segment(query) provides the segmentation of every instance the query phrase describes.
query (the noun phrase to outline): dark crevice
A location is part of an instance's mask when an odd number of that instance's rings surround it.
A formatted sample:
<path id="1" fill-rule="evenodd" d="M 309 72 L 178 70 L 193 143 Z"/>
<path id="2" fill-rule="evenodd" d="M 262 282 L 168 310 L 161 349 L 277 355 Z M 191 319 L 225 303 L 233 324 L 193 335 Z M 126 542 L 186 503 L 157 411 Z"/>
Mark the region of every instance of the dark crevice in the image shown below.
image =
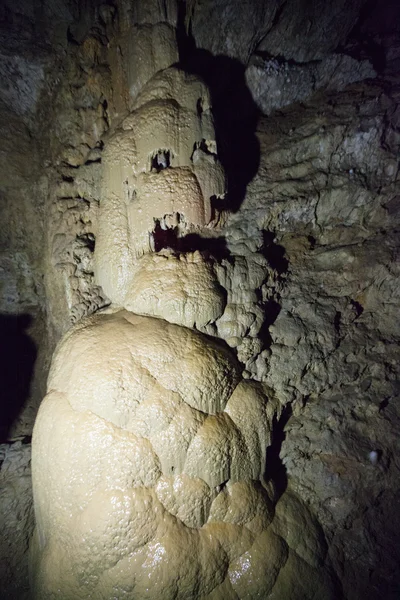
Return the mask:
<path id="1" fill-rule="evenodd" d="M 273 419 L 272 430 L 272 442 L 267 449 L 266 460 L 266 466 L 265 479 L 274 481 L 277 497 L 279 498 L 286 490 L 288 481 L 286 468 L 281 459 L 280 454 L 284 440 L 286 439 L 285 427 L 292 413 L 292 408 L 290 404 L 288 404 L 283 409 L 279 419 L 276 414 Z"/>
<path id="2" fill-rule="evenodd" d="M 316 238 L 315 238 L 311 235 L 309 235 L 308 238 L 307 238 L 310 245 L 310 250 L 314 250 L 316 245 Z"/>
<path id="3" fill-rule="evenodd" d="M 260 156 L 259 143 L 254 133 L 260 113 L 245 82 L 245 67 L 240 61 L 224 55 L 215 56 L 205 50 L 196 48 L 190 25 L 186 26 L 186 2 L 181 0 L 178 5 L 177 43 L 180 58 L 178 66 L 188 73 L 196 75 L 204 80 L 210 92 L 219 159 L 225 171 L 227 183 L 227 195 L 225 209 L 235 213 L 240 207 L 245 196 L 247 185 L 256 174 L 259 166 Z"/>
<path id="4" fill-rule="evenodd" d="M 95 248 L 95 236 L 91 233 L 86 233 L 88 234 L 84 234 L 77 236 L 77 241 L 79 241 L 81 245 L 87 248 L 93 253 Z"/>
<path id="5" fill-rule="evenodd" d="M 334 328 L 337 334 L 340 335 L 341 322 L 341 318 L 342 316 L 340 311 L 337 311 L 334 318 L 334 323 L 333 321 Z"/>
<path id="6" fill-rule="evenodd" d="M 390 399 L 386 398 L 380 402 L 379 407 L 379 412 L 383 411 L 389 404 L 389 400 Z"/>
<path id="7" fill-rule="evenodd" d="M 230 257 L 230 252 L 227 246 L 225 237 L 209 238 L 205 238 L 195 233 L 193 233 L 180 237 L 178 234 L 178 228 L 162 228 L 159 220 L 156 220 L 153 232 L 153 236 L 155 252 L 159 252 L 164 249 L 169 249 L 177 254 L 181 254 L 198 251 L 206 256 L 214 258 L 219 262 Z"/>
<path id="8" fill-rule="evenodd" d="M 75 46 L 79 46 L 80 44 L 76 39 L 74 35 L 71 30 L 71 27 L 68 27 L 67 32 L 67 39 L 68 43 Z"/>
<path id="9" fill-rule="evenodd" d="M 261 250 L 263 256 L 267 259 L 270 266 L 278 275 L 278 281 L 282 279 L 287 272 L 289 267 L 289 262 L 286 256 L 286 249 L 281 245 L 276 243 L 275 232 L 265 230 L 263 233 L 263 244 Z M 263 344 L 264 348 L 269 349 L 273 343 L 269 329 L 271 325 L 275 322 L 281 310 L 281 305 L 279 302 L 280 297 L 278 292 L 276 291 L 273 298 L 264 303 L 263 308 L 265 317 L 263 325 L 260 331 L 259 336 Z"/>
<path id="10" fill-rule="evenodd" d="M 205 139 L 202 139 L 201 142 L 197 142 L 194 144 L 192 157 L 194 153 L 194 152 L 199 149 L 206 154 L 211 156 L 215 156 L 215 152 L 211 151 Z"/>
<path id="11" fill-rule="evenodd" d="M 63 159 L 62 164 L 69 169 L 79 170 L 78 169 L 82 166 L 80 165 L 75 165 L 68 162 L 66 161 L 68 160 L 64 160 Z"/>
<path id="12" fill-rule="evenodd" d="M 274 29 L 277 25 L 282 16 L 284 10 L 285 10 L 288 0 L 284 0 L 282 4 L 278 9 L 275 14 L 273 18 L 271 26 L 266 34 L 266 35 Z M 260 42 L 261 43 L 266 36 L 264 36 Z"/>
<path id="13" fill-rule="evenodd" d="M 356 318 L 357 318 L 362 314 L 364 310 L 361 304 L 357 301 L 352 299 L 351 301 L 350 299 L 350 304 L 351 304 L 356 314 Z"/>
<path id="14" fill-rule="evenodd" d="M 280 245 L 275 242 L 275 233 L 270 231 L 263 231 L 263 245 L 261 251 L 265 257 L 268 261 L 272 269 L 276 270 L 279 275 L 282 275 L 288 271 L 289 261 L 285 257 L 286 252 L 284 247 Z"/>
<path id="15" fill-rule="evenodd" d="M 32 322 L 32 316 L 28 314 L 16 315 L 1 314 L 0 319 L 0 387 L 1 391 L 0 410 L 0 443 L 6 442 L 11 428 L 22 409 L 29 396 L 32 376 L 37 353 L 36 346 L 27 332 Z"/>
<path id="16" fill-rule="evenodd" d="M 164 150 L 160 149 L 152 156 L 151 161 L 151 171 L 159 172 L 170 167 L 171 161 L 171 152 L 168 150 Z"/>
<path id="17" fill-rule="evenodd" d="M 294 59 L 287 59 L 282 55 L 272 55 L 268 52 L 260 51 L 256 51 L 254 55 L 258 57 L 262 60 L 266 62 L 275 61 L 279 67 L 285 66 L 286 65 L 290 67 L 304 67 L 305 65 L 309 66 L 313 65 L 317 65 L 321 63 L 321 60 L 316 59 L 305 62 L 299 62 Z"/>
<path id="18" fill-rule="evenodd" d="M 101 157 L 96 157 L 98 158 L 90 159 L 86 160 L 84 164 L 87 165 L 89 165 L 97 163 L 101 163 L 102 160 Z"/>
<path id="19" fill-rule="evenodd" d="M 272 299 L 262 305 L 263 310 L 264 314 L 264 321 L 259 333 L 259 338 L 262 342 L 265 349 L 269 349 L 273 343 L 271 335 L 269 331 L 270 326 L 275 322 L 281 310 L 281 306 L 276 300 Z"/>
<path id="20" fill-rule="evenodd" d="M 226 488 L 229 481 L 230 480 L 225 480 L 225 481 L 218 485 L 216 488 L 217 493 L 219 493 L 223 492 Z"/>

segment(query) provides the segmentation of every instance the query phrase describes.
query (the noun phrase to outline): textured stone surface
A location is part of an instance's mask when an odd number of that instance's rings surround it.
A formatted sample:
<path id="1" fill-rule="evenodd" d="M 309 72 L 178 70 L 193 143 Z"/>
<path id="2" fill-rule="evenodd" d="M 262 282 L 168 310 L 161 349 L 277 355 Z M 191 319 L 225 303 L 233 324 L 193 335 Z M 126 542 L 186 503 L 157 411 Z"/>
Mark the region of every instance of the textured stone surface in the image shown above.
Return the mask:
<path id="1" fill-rule="evenodd" d="M 31 453 L 31 445 L 20 440 L 13 443 L 0 445 L 0 526 L 2 532 L 0 546 L 0 576 L 1 586 L 0 597 L 5 600 L 26 600 L 30 598 L 27 574 L 28 566 L 28 547 L 33 528 L 33 512 L 30 463 Z"/>
<path id="2" fill-rule="evenodd" d="M 32 545 L 33 592 L 36 598 L 108 597 L 115 593 L 130 598 L 204 598 L 229 579 L 227 598 L 269 597 L 290 553 L 311 568 L 314 563 L 323 566 L 326 551 L 322 536 L 301 501 L 287 500 L 274 520 L 273 499 L 263 482 L 266 449 L 270 443 L 271 425 L 276 406 L 266 398 L 260 383 L 239 382 L 239 366 L 232 354 L 221 344 L 189 329 L 124 311 L 88 318 L 69 333 L 57 350 L 49 377 L 47 395 L 40 409 L 33 436 L 33 474 L 37 528 Z M 314 576 L 315 597 L 334 598 L 334 588 L 323 570 Z"/>
<path id="3" fill-rule="evenodd" d="M 96 254 L 96 276 L 109 298 L 118 305 L 131 309 L 136 307 L 136 279 L 142 269 L 137 259 L 155 250 L 159 251 L 168 244 L 178 246 L 182 236 L 196 234 L 213 221 L 212 198 L 223 196 L 225 191 L 224 173 L 216 155 L 215 135 L 210 110 L 210 98 L 206 87 L 200 80 L 177 69 L 171 68 L 163 71 L 151 79 L 136 99 L 134 110 L 123 122 L 122 127 L 109 140 L 104 153 L 102 196 Z M 185 319 L 182 308 L 176 310 L 175 322 L 190 326 L 194 325 L 194 309 Z M 163 287 L 163 283 L 155 278 L 151 285 Z M 198 277 L 207 276 L 200 264 Z M 185 304 L 185 293 L 182 289 L 182 304 Z M 193 276 L 196 259 L 188 263 L 193 265 Z M 192 291 L 193 301 L 197 292 Z"/>
<path id="4" fill-rule="evenodd" d="M 181 324 L 187 327 L 196 327 L 201 330 L 218 319 L 223 314 L 225 306 L 225 297 L 222 288 L 218 285 L 217 278 L 212 265 L 205 263 L 199 252 L 175 256 L 170 252 L 159 253 L 147 255 L 139 260 L 130 285 L 127 291 L 128 298 L 124 303 L 127 309 L 137 314 L 157 316 L 173 323 Z"/>
<path id="5" fill-rule="evenodd" d="M 304 3 L 300 0 L 262 2 L 262 0 L 248 0 L 244 2 L 237 0 L 226 2 L 222 0 L 192 0 L 189 4 L 191 9 L 189 15 L 191 27 L 198 46 L 216 54 L 228 55 L 246 63 L 253 51 L 265 52 L 273 57 L 280 56 L 298 62 L 307 62 L 323 58 L 328 52 L 332 52 L 344 41 L 357 20 L 364 0 L 317 1 Z"/>
<path id="6" fill-rule="evenodd" d="M 280 451 L 280 431 L 291 410 L 283 413 L 272 452 L 278 459 L 271 467 L 312 506 L 323 526 L 335 567 L 349 599 L 399 597 L 397 574 L 399 527 L 396 517 L 398 418 L 397 401 L 398 327 L 398 178 L 399 124 L 397 83 L 400 55 L 398 6 L 396 2 L 368 2 L 363 10 L 360 2 L 306 2 L 299 10 L 299 2 L 278 3 L 223 3 L 192 2 L 186 14 L 195 45 L 245 61 L 239 67 L 263 64 L 275 88 L 273 97 L 253 95 L 264 110 L 281 109 L 280 90 L 287 104 L 300 100 L 304 106 L 271 114 L 268 122 L 259 123 L 261 166 L 239 211 L 229 217 L 223 232 L 228 252 L 213 269 L 225 301 L 224 313 L 214 322 L 200 326 L 205 333 L 225 339 L 242 363 L 245 377 L 267 381 L 293 412 Z M 3 75 L 0 120 L 2 134 L 1 189 L 1 311 L 6 314 L 2 335 L 6 381 L 19 382 L 10 390 L 24 390 L 24 403 L 30 368 L 22 379 L 13 367 L 24 353 L 33 356 L 32 338 L 44 356 L 36 358 L 37 377 L 32 383 L 30 400 L 7 434 L 12 437 L 30 432 L 50 350 L 71 324 L 109 302 L 94 280 L 93 249 L 96 244 L 102 149 L 105 132 L 117 128 L 134 105 L 130 87 L 140 73 L 131 59 L 135 51 L 131 29 L 162 22 L 161 31 L 169 32 L 177 23 L 176 2 L 86 4 L 82 6 L 65 1 L 33 3 L 4 1 L 0 9 Z M 314 572 L 290 552 L 275 586 L 277 597 L 307 594 L 294 575 L 301 567 L 309 590 Z M 221 61 L 215 76 L 220 107 L 230 107 L 240 123 L 247 122 L 237 105 L 236 82 L 230 87 L 228 63 Z M 4 546 L 1 594 L 11 598 L 10 589 L 27 589 L 26 562 L 22 557 L 18 574 L 8 561 L 9 547 Z M 337 86 L 368 69 L 371 62 L 379 78 L 375 83 L 347 88 L 339 95 L 333 93 Z M 309 98 L 304 96 L 316 88 L 311 74 L 324 81 L 338 57 L 344 66 L 324 84 L 332 91 Z M 236 171 L 244 166 L 243 143 L 234 126 L 228 142 L 237 152 Z M 200 522 L 209 498 L 200 484 L 192 524 Z M 235 597 L 228 577 L 209 594 L 209 598 Z M 10 533 L 15 543 L 15 556 L 23 556 L 27 542 Z M 161 481 L 158 494 L 178 487 L 170 481 Z M 167 509 L 175 515 L 179 501 L 171 500 Z M 4 332 L 17 342 L 15 352 L 5 339 Z M 161 57 L 145 56 L 150 66 Z M 3 486 L 12 496 L 14 481 Z M 279 468 L 279 453 L 286 466 L 286 473 Z M 290 83 L 284 79 L 286 71 L 294 75 Z M 189 519 L 183 511 L 177 518 Z"/>
<path id="7" fill-rule="evenodd" d="M 303 63 L 321 59 L 328 53 L 336 50 L 345 41 L 347 36 L 355 25 L 365 4 L 365 0 L 330 0 L 323 2 L 319 0 L 303 3 L 303 0 L 290 0 L 283 4 L 278 16 L 263 39 L 256 48 L 257 52 L 266 52 L 272 56 L 282 56 L 288 60 Z"/>
<path id="8" fill-rule="evenodd" d="M 328 536 L 330 553 L 343 583 L 346 598 L 378 597 L 382 594 L 390 598 L 398 595 L 399 583 L 396 573 L 397 555 L 394 542 L 399 536 L 399 525 L 392 517 L 395 504 L 391 490 L 396 487 L 398 442 L 397 372 L 398 356 L 398 209 L 398 147 L 395 138 L 398 89 L 386 95 L 379 85 L 354 87 L 344 93 L 317 97 L 302 108 L 293 108 L 260 124 L 261 162 L 259 173 L 251 184 L 241 212 L 251 220 L 255 210 L 265 229 L 274 232 L 274 242 L 266 249 L 272 260 L 284 269 L 278 289 L 279 311 L 269 329 L 268 372 L 264 379 L 275 390 L 282 403 L 290 403 L 294 415 L 287 422 L 280 456 L 290 485 L 313 506 Z"/>
<path id="9" fill-rule="evenodd" d="M 246 63 L 251 53 L 270 28 L 282 4 L 281 0 L 274 0 L 268 3 L 257 0 L 251 0 L 244 2 L 237 0 L 228 3 L 223 0 L 190 0 L 187 20 L 199 48 L 206 49 L 214 55 L 224 55 L 241 60 Z"/>
<path id="10" fill-rule="evenodd" d="M 218 158 L 208 90 L 198 78 L 172 67 L 153 76 L 134 100 L 132 112 L 105 142 L 98 233 L 96 241 L 96 276 L 113 303 L 129 310 L 119 311 L 115 307 L 81 322 L 61 340 L 50 370 L 47 395 L 40 408 L 33 435 L 33 475 L 36 527 L 31 549 L 32 586 L 34 598 L 106 597 L 123 594 L 128 598 L 204 598 L 225 586 L 227 597 L 252 598 L 271 595 L 279 575 L 282 587 L 290 585 L 281 573 L 290 553 L 320 565 L 311 594 L 333 598 L 336 593 L 325 565 L 326 548 L 322 544 L 307 548 L 301 540 L 320 536 L 301 501 L 296 502 L 297 518 L 289 501 L 282 506 L 288 524 L 298 520 L 299 527 L 281 527 L 288 541 L 269 527 L 274 519 L 274 482 L 265 480 L 266 456 L 279 406 L 268 398 L 262 385 L 241 380 L 242 366 L 225 344 L 187 327 L 196 327 L 215 335 L 219 327 L 230 340 L 248 336 L 256 340 L 263 323 L 262 311 L 257 311 L 257 292 L 264 283 L 267 265 L 260 254 L 244 262 L 234 256 L 224 239 L 225 263 L 206 248 L 216 239 L 208 230 L 222 220 L 214 205 L 225 201 L 225 175 Z M 262 346 L 255 344 L 244 362 L 251 360 Z"/>
<path id="11" fill-rule="evenodd" d="M 275 110 L 306 99 L 315 91 L 322 88 L 329 90 L 342 90 L 349 84 L 366 79 L 374 78 L 376 74 L 369 61 L 358 61 L 346 55 L 332 54 L 320 61 L 304 65 L 294 64 L 273 59 L 262 60 L 256 59 L 246 68 L 246 82 L 255 101 L 263 113 L 267 115 Z"/>

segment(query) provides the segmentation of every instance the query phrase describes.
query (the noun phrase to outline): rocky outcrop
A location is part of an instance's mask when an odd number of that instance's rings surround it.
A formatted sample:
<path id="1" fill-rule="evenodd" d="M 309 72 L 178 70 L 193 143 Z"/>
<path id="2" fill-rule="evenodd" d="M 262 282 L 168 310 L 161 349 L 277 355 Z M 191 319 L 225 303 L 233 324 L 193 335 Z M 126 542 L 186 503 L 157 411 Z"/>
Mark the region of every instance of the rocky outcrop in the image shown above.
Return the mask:
<path id="1" fill-rule="evenodd" d="M 57 341 L 71 325 L 110 302 L 95 280 L 94 250 L 97 240 L 103 144 L 133 108 L 133 98 L 164 58 L 166 67 L 177 55 L 173 47 L 160 57 L 159 42 L 170 42 L 172 29 L 186 21 L 188 38 L 181 32 L 180 45 L 184 52 L 197 52 L 195 63 L 206 61 L 202 74 L 211 80 L 219 145 L 225 136 L 229 152 L 224 155 L 232 192 L 240 188 L 230 213 L 220 202 L 222 233 L 206 242 L 219 257 L 203 274 L 215 288 L 216 311 L 198 326 L 205 333 L 225 340 L 241 363 L 243 377 L 272 387 L 284 409 L 281 419 L 274 421 L 275 441 L 269 450 L 270 469 L 280 489 L 294 490 L 311 508 L 322 524 L 330 556 L 348 599 L 398 597 L 399 584 L 396 573 L 399 527 L 396 518 L 398 408 L 396 404 L 398 349 L 398 156 L 400 135 L 397 82 L 400 56 L 398 7 L 395 2 L 327 2 L 323 3 L 275 2 L 186 2 L 186 15 L 177 12 L 175 2 L 147 2 L 145 11 L 122 0 L 100 6 L 89 1 L 84 8 L 68 2 L 42 2 L 34 11 L 29 3 L 5 2 L 0 11 L 0 34 L 2 42 L 0 123 L 2 132 L 1 201 L 2 231 L 0 235 L 2 338 L 16 341 L 4 344 L 4 382 L 11 391 L 6 440 L 30 433 L 46 376 L 50 355 Z M 21 597 L 27 587 L 26 539 L 6 508 L 5 521 L 18 535 L 7 534 L 7 543 L 2 548 L 2 592 L 5 598 Z M 140 277 L 132 308 L 169 318 L 158 289 L 149 308 L 145 300 L 146 277 Z M 17 484 L 8 467 L 2 486 L 8 507 Z M 259 119 L 256 139 L 253 118 L 245 112 L 254 104 L 269 117 Z M 135 40 L 146 40 L 146 30 L 160 22 L 146 47 L 131 40 L 129 32 L 135 27 Z M 155 265 L 150 258 L 145 270 L 158 269 L 168 283 L 161 252 Z M 291 556 L 284 569 L 295 573 L 299 563 Z M 291 586 L 281 588 L 281 597 L 294 595 Z M 236 93 L 245 76 L 249 89 Z M 24 363 L 24 373 L 15 373 L 14 365 Z M 9 457 L 18 464 L 17 452 Z"/>
<path id="2" fill-rule="evenodd" d="M 293 64 L 275 59 L 266 59 L 254 58 L 247 68 L 245 74 L 246 82 L 253 97 L 263 114 L 268 115 L 275 110 L 306 99 L 316 91 L 322 88 L 328 90 L 341 90 L 352 83 L 376 77 L 376 74 L 369 61 L 358 61 L 347 55 L 332 54 L 322 60 L 303 65 L 297 63 Z"/>
<path id="3" fill-rule="evenodd" d="M 266 449 L 270 446 L 272 418 L 278 408 L 259 383 L 240 381 L 240 365 L 224 345 L 193 330 L 124 311 L 108 314 L 100 314 L 83 321 L 64 338 L 53 360 L 46 397 L 41 406 L 33 435 L 33 472 L 36 524 L 31 560 L 34 596 L 41 599 L 57 596 L 66 600 L 81 595 L 99 598 L 113 594 L 145 598 L 217 598 L 280 597 L 290 589 L 296 597 L 337 598 L 337 592 L 324 565 L 327 550 L 322 532 L 302 502 L 292 494 L 284 494 L 277 506 L 273 483 L 265 484 Z M 300 592 L 296 585 L 300 572 L 303 580 Z"/>
<path id="4" fill-rule="evenodd" d="M 0 545 L 0 578 L 2 585 L 1 598 L 12 600 L 27 600 L 31 597 L 27 575 L 28 569 L 28 547 L 33 528 L 33 511 L 30 460 L 31 456 L 31 446 L 28 439 L 17 440 L 13 443 L 0 445 L 0 524 L 2 533 Z"/>
<path id="5" fill-rule="evenodd" d="M 303 63 L 319 60 L 339 47 L 344 41 L 356 23 L 365 0 L 331 2 L 302 4 L 301 0 L 290 0 L 285 2 L 278 0 L 266 3 L 261 0 L 251 0 L 245 3 L 235 0 L 228 3 L 223 0 L 190 0 L 187 20 L 198 47 L 206 49 L 215 55 L 227 55 L 246 63 L 253 52 L 265 52 L 272 56 Z"/>
<path id="6" fill-rule="evenodd" d="M 218 326 L 234 347 L 241 347 L 241 337 L 256 340 L 263 324 L 263 311 L 257 311 L 257 294 L 266 276 L 266 261 L 247 258 L 248 274 L 222 235 L 225 213 L 231 210 L 223 165 L 219 161 L 210 94 L 204 83 L 196 76 L 174 66 L 157 72 L 133 99 L 133 110 L 112 134 L 104 137 L 99 223 L 95 254 L 95 274 L 114 306 L 88 319 L 83 319 L 62 339 L 53 358 L 46 395 L 39 410 L 33 433 L 33 483 L 36 526 L 31 548 L 32 592 L 36 599 L 118 596 L 154 599 L 274 597 L 296 587 L 295 581 L 303 576 L 303 589 L 294 591 L 296 597 L 336 598 L 338 591 L 329 567 L 323 533 L 301 500 L 292 494 L 276 494 L 266 455 L 272 443 L 273 421 L 279 418 L 280 407 L 262 384 L 242 379 L 243 366 L 217 337 Z M 245 365 L 260 355 L 262 347 L 256 343 L 245 357 Z M 240 249 L 240 236 L 232 235 L 232 248 Z M 226 252 L 226 260 L 218 253 L 218 241 Z M 255 375 L 264 378 L 258 367 Z"/>
<path id="7" fill-rule="evenodd" d="M 285 260 L 283 278 L 278 290 L 279 311 L 269 329 L 268 372 L 264 379 L 276 392 L 281 401 L 290 405 L 294 415 L 287 422 L 280 455 L 283 465 L 281 474 L 298 493 L 312 505 L 328 536 L 331 555 L 344 585 L 345 597 L 353 600 L 363 597 L 396 596 L 398 588 L 395 542 L 400 534 L 398 523 L 393 517 L 393 495 L 398 469 L 398 422 L 396 366 L 399 360 L 398 299 L 398 161 L 397 123 L 398 89 L 393 87 L 388 95 L 379 85 L 356 86 L 341 94 L 321 95 L 302 107 L 294 108 L 260 123 L 261 163 L 259 173 L 250 186 L 240 214 L 251 222 L 257 213 L 260 226 L 273 233 L 274 240 L 267 251 L 275 250 L 275 259 Z"/>

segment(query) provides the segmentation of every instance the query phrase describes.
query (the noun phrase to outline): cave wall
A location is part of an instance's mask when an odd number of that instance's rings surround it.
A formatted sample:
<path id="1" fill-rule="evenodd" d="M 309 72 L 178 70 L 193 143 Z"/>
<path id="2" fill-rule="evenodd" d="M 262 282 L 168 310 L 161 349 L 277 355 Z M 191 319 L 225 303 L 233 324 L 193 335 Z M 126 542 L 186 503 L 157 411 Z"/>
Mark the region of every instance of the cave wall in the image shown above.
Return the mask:
<path id="1" fill-rule="evenodd" d="M 131 37 L 146 39 L 146 24 L 153 22 L 161 9 L 157 2 L 140 5 L 122 0 L 114 3 L 45 2 L 39 7 L 24 1 L 3 3 L 0 16 L 2 42 L 0 126 L 3 134 L 1 177 L 1 324 L 4 343 L 3 380 L 12 393 L 5 400 L 0 500 L 3 526 L 8 531 L 0 548 L 3 598 L 28 598 L 26 550 L 32 526 L 29 474 L 29 438 L 55 344 L 74 322 L 110 303 L 93 274 L 103 145 L 132 107 L 132 82 L 145 82 L 160 59 L 156 52 L 175 24 L 179 25 L 181 58 L 186 68 L 203 76 L 212 90 L 218 139 L 230 180 L 233 203 L 227 212 L 224 233 L 235 276 L 222 264 L 219 277 L 229 291 L 228 306 L 215 334 L 236 350 L 247 377 L 268 383 L 285 409 L 277 428 L 274 455 L 268 458 L 283 487 L 289 485 L 311 506 L 324 528 L 333 563 L 348 599 L 398 597 L 396 548 L 400 527 L 396 520 L 398 396 L 398 250 L 399 202 L 398 161 L 400 126 L 398 74 L 400 51 L 395 2 L 387 2 L 384 11 L 374 2 L 248 2 L 204 0 L 162 3 L 163 25 L 139 56 Z M 179 58 L 171 51 L 165 55 L 166 67 Z M 21 365 L 15 377 L 10 379 L 14 364 Z"/>

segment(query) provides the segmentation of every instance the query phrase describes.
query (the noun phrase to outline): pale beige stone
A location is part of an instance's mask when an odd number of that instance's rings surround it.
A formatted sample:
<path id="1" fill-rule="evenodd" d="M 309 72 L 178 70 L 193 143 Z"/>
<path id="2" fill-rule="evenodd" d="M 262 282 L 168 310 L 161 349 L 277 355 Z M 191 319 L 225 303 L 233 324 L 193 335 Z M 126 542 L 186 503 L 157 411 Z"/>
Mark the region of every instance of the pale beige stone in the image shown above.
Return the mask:
<path id="1" fill-rule="evenodd" d="M 128 70 L 127 75 L 129 91 L 132 98 L 134 98 L 152 76 L 158 71 L 166 68 L 179 60 L 175 39 L 175 31 L 172 25 L 166 22 L 162 22 L 151 24 L 147 21 L 135 26 L 129 33 L 127 42 L 128 50 Z"/>
<path id="2" fill-rule="evenodd" d="M 207 519 L 212 499 L 212 493 L 210 488 L 201 478 L 195 479 L 182 474 L 171 478 L 161 477 L 158 481 L 155 490 L 160 501 L 169 512 L 178 518 L 186 525 L 190 527 L 201 527 Z"/>
<path id="3" fill-rule="evenodd" d="M 103 157 L 103 178 L 95 259 L 97 279 L 107 295 L 113 302 L 130 310 L 161 317 L 172 322 L 188 326 L 197 325 L 201 327 L 221 316 L 224 308 L 224 298 L 218 288 L 217 279 L 210 266 L 194 257 L 169 258 L 167 269 L 172 278 L 168 283 L 166 273 L 160 280 L 155 273 L 151 283 L 146 279 L 146 268 L 166 266 L 166 261 L 150 258 L 140 265 L 137 259 L 160 249 L 160 231 L 169 229 L 176 240 L 190 233 L 199 233 L 204 227 L 213 227 L 214 213 L 211 202 L 214 197 L 222 197 L 225 193 L 225 176 L 218 159 L 208 89 L 199 79 L 175 68 L 169 68 L 155 75 L 136 98 L 133 111 L 107 142 Z M 185 283 L 186 279 L 192 282 L 191 286 Z M 165 305 L 161 302 L 165 292 Z"/>
<path id="4" fill-rule="evenodd" d="M 287 560 L 288 552 L 285 542 L 279 537 L 268 530 L 259 535 L 250 549 L 230 565 L 228 573 L 231 584 L 234 590 L 241 600 L 252 600 L 256 598 L 266 598 L 273 587 L 280 570 Z"/>
<path id="5" fill-rule="evenodd" d="M 265 408 L 266 399 L 255 385 L 240 384 L 236 361 L 227 349 L 198 333 L 154 318 L 140 317 L 124 310 L 86 319 L 67 335 L 55 355 L 49 379 L 49 392 L 42 404 L 34 432 L 33 471 L 37 528 L 37 538 L 33 545 L 34 585 L 36 598 L 106 598 L 117 590 L 127 598 L 192 598 L 206 596 L 223 584 L 229 567 L 230 583 L 224 583 L 241 598 L 240 559 L 249 555 L 254 573 L 265 567 L 260 543 L 253 540 L 269 527 L 273 512 L 263 487 L 250 479 L 256 473 L 260 477 L 260 439 L 267 440 L 270 426 Z M 281 563 L 280 538 L 271 534 L 267 541 L 274 547 L 271 579 Z M 254 442 L 246 431 L 246 415 L 236 405 L 248 400 L 247 429 L 256 431 Z M 229 405 L 236 422 L 223 409 Z"/>
<path id="6" fill-rule="evenodd" d="M 160 317 L 172 323 L 182 324 L 187 327 L 204 328 L 208 323 L 215 322 L 221 315 L 225 306 L 225 299 L 222 288 L 218 285 L 212 265 L 204 262 L 199 252 L 177 255 L 164 252 L 155 254 L 148 254 L 139 259 L 126 297 L 125 306 L 130 311 L 140 314 Z"/>
<path id="7" fill-rule="evenodd" d="M 216 265 L 199 251 L 181 253 L 180 240 L 188 234 L 201 235 L 216 224 L 212 199 L 225 193 L 225 176 L 217 157 L 208 90 L 199 79 L 172 67 L 154 75 L 142 89 L 134 98 L 133 111 L 106 143 L 96 253 L 96 277 L 115 306 L 81 321 L 60 342 L 49 373 L 48 392 L 41 406 L 33 434 L 33 474 L 36 529 L 31 551 L 33 593 L 36 600 L 63 600 L 124 598 L 128 600 L 250 600 L 269 597 L 292 549 L 305 558 L 310 549 L 317 554 L 323 551 L 319 546 L 301 542 L 302 528 L 315 525 L 300 512 L 298 527 L 292 502 L 279 501 L 279 516 L 274 518 L 273 488 L 264 481 L 266 452 L 277 407 L 260 384 L 242 381 L 242 367 L 225 343 L 199 333 L 198 329 L 232 339 L 255 340 L 264 316 L 254 300 L 254 286 L 263 282 L 265 261 L 227 264 L 223 278 Z M 290 590 L 298 564 L 293 568 L 279 585 Z M 152 31 L 149 48 L 170 25 L 164 24 Z M 147 57 L 150 70 L 160 62 L 156 55 Z M 236 281 L 244 281 L 243 290 L 235 295 Z M 226 281 L 226 294 L 219 284 Z"/>

